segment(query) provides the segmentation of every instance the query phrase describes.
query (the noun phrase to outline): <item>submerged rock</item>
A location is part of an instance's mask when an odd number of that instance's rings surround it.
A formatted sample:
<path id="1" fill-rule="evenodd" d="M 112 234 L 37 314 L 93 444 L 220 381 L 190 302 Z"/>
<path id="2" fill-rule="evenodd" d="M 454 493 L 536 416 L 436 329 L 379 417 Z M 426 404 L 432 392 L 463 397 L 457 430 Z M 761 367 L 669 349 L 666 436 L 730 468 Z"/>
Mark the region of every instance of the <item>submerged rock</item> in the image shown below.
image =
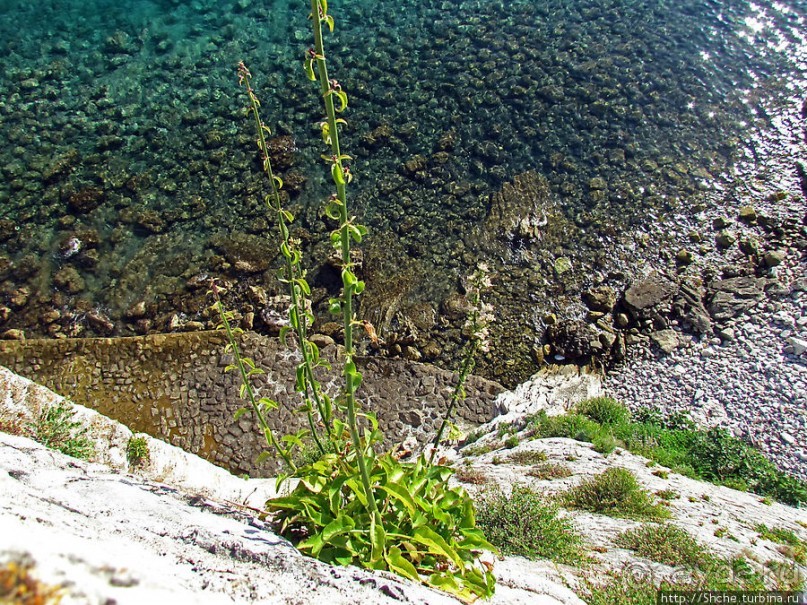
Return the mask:
<path id="1" fill-rule="evenodd" d="M 100 189 L 93 187 L 89 187 L 78 190 L 69 197 L 68 204 L 71 211 L 78 213 L 87 213 L 93 210 L 99 206 L 104 202 L 104 192 Z"/>
<path id="2" fill-rule="evenodd" d="M 599 341 L 598 332 L 588 323 L 578 320 L 566 320 L 549 327 L 547 331 L 547 338 L 554 353 L 567 360 L 575 360 L 588 357 L 595 351 L 600 351 L 602 347 Z"/>
<path id="3" fill-rule="evenodd" d="M 276 247 L 267 238 L 243 233 L 235 232 L 226 235 L 222 234 L 215 235 L 210 238 L 211 245 L 221 252 L 236 272 L 245 273 L 258 273 L 267 270 L 278 253 Z"/>
<path id="4" fill-rule="evenodd" d="M 77 294 L 81 292 L 85 289 L 85 281 L 74 267 L 70 267 L 68 266 L 61 269 L 54 275 L 53 280 L 55 286 L 69 294 Z"/>

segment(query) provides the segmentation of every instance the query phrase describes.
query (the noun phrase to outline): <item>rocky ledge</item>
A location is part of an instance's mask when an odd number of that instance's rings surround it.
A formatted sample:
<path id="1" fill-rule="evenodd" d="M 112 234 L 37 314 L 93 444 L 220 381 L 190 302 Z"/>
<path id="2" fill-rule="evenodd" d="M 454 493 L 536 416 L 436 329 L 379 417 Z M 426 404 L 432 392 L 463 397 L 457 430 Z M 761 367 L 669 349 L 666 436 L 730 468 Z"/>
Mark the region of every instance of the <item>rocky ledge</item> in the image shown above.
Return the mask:
<path id="1" fill-rule="evenodd" d="M 238 603 L 447 604 L 459 602 L 445 595 L 386 574 L 349 567 L 334 568 L 305 557 L 263 525 L 257 510 L 272 491 L 273 481 L 238 478 L 184 451 L 145 436 L 150 453 L 149 463 L 131 467 L 124 454 L 131 430 L 92 411 L 75 405 L 76 412 L 95 443 L 98 462 L 84 462 L 47 449 L 29 439 L 0 432 L 0 564 L 18 563 L 46 585 L 60 587 L 67 603 L 135 603 L 149 602 Z M 802 511 L 748 494 L 648 468 L 647 459 L 619 450 L 607 457 L 594 451 L 590 444 L 564 439 L 525 440 L 505 452 L 496 449 L 498 427 L 544 408 L 550 414 L 564 410 L 580 398 L 602 392 L 598 379 L 569 368 L 555 375 L 540 375 L 516 391 L 503 394 L 497 402 L 504 415 L 485 426 L 479 443 L 488 445 L 486 454 L 460 449 L 456 463 L 475 471 L 458 474 L 472 493 L 479 494 L 485 486 L 509 492 L 514 485 L 524 485 L 550 495 L 615 466 L 631 470 L 646 490 L 673 490 L 681 496 L 669 503 L 671 522 L 695 536 L 713 552 L 722 557 L 742 556 L 752 561 L 786 562 L 775 544 L 756 535 L 757 523 L 784 528 L 807 541 L 807 518 Z M 580 511 L 562 511 L 585 541 L 588 561 L 578 567 L 509 556 L 495 562 L 497 590 L 491 604 L 582 605 L 583 586 L 615 572 L 651 574 L 656 580 L 675 576 L 681 570 L 650 562 L 615 544 L 618 535 L 639 523 Z M 23 378 L 3 372 L 0 417 L 7 428 L 63 399 Z M 569 476 L 556 480 L 540 479 L 528 473 L 529 467 L 507 461 L 515 454 L 536 452 L 568 467 Z M 807 568 L 798 565 L 789 569 L 803 579 Z"/>

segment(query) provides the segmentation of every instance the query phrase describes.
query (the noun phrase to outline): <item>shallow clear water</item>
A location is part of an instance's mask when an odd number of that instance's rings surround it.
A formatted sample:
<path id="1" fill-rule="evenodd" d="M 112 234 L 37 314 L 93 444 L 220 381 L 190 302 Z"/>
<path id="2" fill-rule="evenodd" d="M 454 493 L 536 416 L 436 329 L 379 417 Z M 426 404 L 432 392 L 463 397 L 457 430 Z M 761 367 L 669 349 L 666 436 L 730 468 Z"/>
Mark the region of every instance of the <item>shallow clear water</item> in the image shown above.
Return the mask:
<path id="1" fill-rule="evenodd" d="M 643 232 L 665 235 L 664 217 L 702 202 L 737 178 L 737 163 L 764 151 L 751 146 L 760 137 L 784 147 L 794 135 L 786 119 L 804 96 L 807 50 L 804 2 L 555 0 L 549 2 L 331 1 L 337 31 L 327 39 L 331 69 L 351 97 L 344 147 L 354 158 L 353 205 L 374 233 L 364 253 L 371 286 L 364 309 L 391 332 L 413 330 L 404 325 L 428 303 L 436 310 L 478 259 L 487 258 L 497 267 L 501 338 L 511 343 L 503 354 L 518 356 L 536 340 L 542 312 L 565 309 L 583 286 L 627 270 L 636 259 L 632 237 Z M 237 272 L 223 240 L 237 232 L 263 238 L 267 227 L 253 140 L 234 70 L 239 59 L 251 66 L 267 123 L 296 151 L 285 172 L 287 182 L 301 181 L 291 200 L 311 256 L 315 285 L 330 286 L 322 235 L 329 230 L 318 207 L 327 192 L 316 127 L 320 115 L 314 86 L 303 77 L 300 59 L 309 45 L 306 2 L 278 1 L 127 2 L 45 1 L 39 3 L 0 1 L 3 78 L 0 89 L 0 271 L 3 298 L 12 311 L 6 324 L 34 335 L 129 334 L 167 328 L 175 314 L 180 323 L 202 317 L 205 276 L 238 280 L 231 303 L 249 310 L 245 286 L 259 283 L 274 291 L 271 274 Z M 560 221 L 555 233 L 538 241 L 497 243 L 478 237 L 493 193 L 516 175 L 532 169 L 548 179 L 549 205 Z M 445 363 L 455 348 L 458 328 L 450 318 L 421 327 L 418 341 L 437 339 Z M 575 278 L 558 281 L 552 269 L 558 257 L 571 258 Z M 101 313 L 115 327 L 87 321 L 87 316 Z M 42 322 L 42 314 L 55 308 L 60 317 Z M 145 316 L 130 311 L 145 302 Z"/>

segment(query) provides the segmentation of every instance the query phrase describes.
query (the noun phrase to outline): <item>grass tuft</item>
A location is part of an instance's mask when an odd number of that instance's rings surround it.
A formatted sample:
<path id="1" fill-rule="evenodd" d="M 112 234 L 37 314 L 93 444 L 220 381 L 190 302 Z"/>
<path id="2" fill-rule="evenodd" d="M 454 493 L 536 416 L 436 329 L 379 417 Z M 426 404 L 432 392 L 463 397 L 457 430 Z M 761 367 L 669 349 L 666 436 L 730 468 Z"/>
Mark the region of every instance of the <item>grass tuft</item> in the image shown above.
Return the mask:
<path id="1" fill-rule="evenodd" d="M 0 431 L 11 435 L 20 436 L 25 435 L 25 428 L 23 423 L 19 418 L 12 416 L 4 410 L 0 412 Z"/>
<path id="2" fill-rule="evenodd" d="M 131 467 L 141 467 L 147 465 L 150 461 L 150 451 L 148 446 L 148 442 L 145 436 L 136 437 L 132 435 L 127 444 L 127 461 Z"/>
<path id="3" fill-rule="evenodd" d="M 585 416 L 601 425 L 618 425 L 625 424 L 630 420 L 631 416 L 630 412 L 624 405 L 609 397 L 595 397 L 581 402 L 576 405 L 575 410 L 578 414 Z"/>
<path id="4" fill-rule="evenodd" d="M 663 500 L 668 501 L 680 498 L 680 494 L 674 490 L 670 489 L 663 489 L 665 490 L 660 490 L 655 493 L 656 496 Z"/>
<path id="5" fill-rule="evenodd" d="M 464 483 L 478 485 L 486 484 L 489 480 L 486 474 L 478 469 L 462 467 L 457 469 L 454 476 L 459 482 Z"/>
<path id="6" fill-rule="evenodd" d="M 640 487 L 634 474 L 625 468 L 614 467 L 559 495 L 561 503 L 569 507 L 620 518 L 661 520 L 669 518 L 671 514 L 666 508 L 654 502 L 650 494 Z"/>
<path id="7" fill-rule="evenodd" d="M 526 450 L 512 453 L 505 459 L 509 462 L 519 465 L 531 465 L 546 461 L 547 459 L 547 455 L 544 451 L 538 450 Z"/>
<path id="8" fill-rule="evenodd" d="M 714 557 L 686 531 L 674 525 L 667 523 L 662 525 L 650 524 L 645 524 L 635 529 L 626 531 L 616 537 L 615 544 L 620 547 L 632 550 L 639 555 L 652 561 L 674 566 L 700 567 L 713 561 Z"/>
<path id="9" fill-rule="evenodd" d="M 515 486 L 509 497 L 498 490 L 486 492 L 477 504 L 477 522 L 490 542 L 502 550 L 502 554 L 523 556 L 533 559 L 546 559 L 565 564 L 578 564 L 585 559 L 582 549 L 582 539 L 575 531 L 570 520 L 557 516 L 557 507 L 544 501 L 537 492 L 522 486 Z"/>
<path id="10" fill-rule="evenodd" d="M 781 545 L 780 552 L 784 555 L 792 559 L 799 564 L 807 564 L 807 544 L 803 541 L 791 530 L 784 528 L 769 528 L 764 524 L 759 524 L 754 527 L 762 538 L 776 543 Z"/>
<path id="11" fill-rule="evenodd" d="M 739 557 L 729 560 L 719 558 L 708 554 L 694 567 L 685 565 L 676 569 L 675 573 L 660 578 L 649 569 L 633 566 L 622 572 L 610 572 L 603 583 L 601 578 L 588 577 L 584 581 L 580 595 L 588 605 L 653 605 L 657 603 L 659 590 L 670 591 L 760 591 L 773 589 L 779 591 L 798 591 L 804 586 L 799 574 L 790 569 L 780 570 L 780 573 L 764 575 L 754 569 L 746 559 Z"/>
<path id="12" fill-rule="evenodd" d="M 512 435 L 506 439 L 503 444 L 506 449 L 511 449 L 519 445 L 519 439 L 517 435 Z"/>
<path id="13" fill-rule="evenodd" d="M 75 413 L 67 403 L 61 401 L 59 404 L 43 409 L 30 427 L 33 432 L 33 439 L 49 448 L 54 449 L 68 455 L 79 459 L 88 460 L 95 454 L 95 448 L 93 443 L 86 435 L 87 429 L 79 422 L 73 420 Z"/>
<path id="14" fill-rule="evenodd" d="M 550 480 L 564 478 L 571 476 L 573 474 L 570 468 L 566 465 L 560 463 L 550 462 L 544 462 L 546 463 L 537 464 L 527 472 L 528 475 L 542 480 Z"/>

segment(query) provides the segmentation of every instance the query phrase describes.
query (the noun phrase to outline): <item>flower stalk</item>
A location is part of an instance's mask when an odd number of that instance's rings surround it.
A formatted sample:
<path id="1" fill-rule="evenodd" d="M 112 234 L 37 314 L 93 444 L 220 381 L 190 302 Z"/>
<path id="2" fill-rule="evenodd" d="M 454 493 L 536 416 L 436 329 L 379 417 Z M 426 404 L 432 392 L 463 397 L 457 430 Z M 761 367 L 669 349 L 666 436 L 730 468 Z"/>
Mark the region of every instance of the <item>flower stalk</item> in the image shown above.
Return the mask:
<path id="1" fill-rule="evenodd" d="M 331 173 L 336 189 L 336 196 L 332 197 L 326 210 L 334 219 L 338 217 L 339 227 L 330 239 L 340 252 L 342 268 L 341 275 L 343 285 L 341 299 L 332 301 L 330 308 L 341 311 L 344 331 L 344 402 L 348 427 L 367 501 L 368 511 L 375 521 L 379 516 L 366 462 L 366 451 L 372 445 L 363 441 L 359 432 L 356 404 L 356 391 L 361 382 L 361 374 L 357 371 L 354 359 L 353 329 L 356 324 L 353 308 L 353 296 L 364 290 L 364 283 L 356 277 L 350 254 L 351 238 L 359 244 L 367 229 L 355 223 L 348 213 L 346 187 L 353 177 L 344 162 L 351 158 L 341 152 L 338 126 L 345 121 L 337 118 L 336 98 L 340 101 L 339 111 L 347 107 L 347 96 L 337 81 L 329 79 L 323 40 L 322 24 L 326 23 L 333 31 L 333 18 L 327 13 L 327 0 L 311 0 L 311 17 L 315 47 L 310 51 L 306 63 L 306 70 L 310 79 L 318 79 L 325 109 L 326 121 L 323 131 L 323 140 L 330 144 L 331 156 L 325 159 L 331 164 Z"/>
<path id="2" fill-rule="evenodd" d="M 255 365 L 251 359 L 243 356 L 237 342 L 237 336 L 241 334 L 241 329 L 232 326 L 233 313 L 225 309 L 221 297 L 221 289 L 213 282 L 210 287 L 215 300 L 214 307 L 219 314 L 220 320 L 220 326 L 225 332 L 228 342 L 225 351 L 233 354 L 234 362 L 225 369 L 228 370 L 237 369 L 241 377 L 241 385 L 240 392 L 242 397 L 246 397 L 258 421 L 267 443 L 276 451 L 291 470 L 296 470 L 296 466 L 293 461 L 288 450 L 281 446 L 266 418 L 264 410 L 276 407 L 276 403 L 266 398 L 259 399 L 252 384 L 252 377 L 263 372 Z M 240 416 L 245 410 L 239 410 L 236 416 Z"/>
<path id="3" fill-rule="evenodd" d="M 465 385 L 475 366 L 477 356 L 479 352 L 487 352 L 489 348 L 489 327 L 493 319 L 493 306 L 483 301 L 483 294 L 492 287 L 492 283 L 488 266 L 484 263 L 480 263 L 475 272 L 468 278 L 468 299 L 470 306 L 463 332 L 467 338 L 460 372 L 445 414 L 433 441 L 429 461 L 430 465 L 434 463 L 435 456 L 446 429 L 451 423 L 451 419 L 457 404 L 466 398 Z"/>
<path id="4" fill-rule="evenodd" d="M 328 451 L 319 435 L 319 426 L 324 428 L 328 440 L 331 436 L 332 407 L 328 397 L 323 393 L 320 385 L 314 376 L 314 367 L 326 364 L 319 361 L 319 353 L 314 344 L 309 341 L 307 334 L 309 325 L 313 322 L 313 318 L 305 303 L 311 291 L 300 266 L 301 255 L 296 242 L 291 238 L 289 226 L 294 216 L 282 207 L 280 192 L 283 184 L 282 180 L 274 174 L 269 156 L 266 135 L 270 130 L 262 121 L 259 110 L 260 103 L 251 85 L 251 74 L 244 63 L 240 62 L 238 66 L 239 83 L 245 87 L 250 103 L 250 111 L 255 122 L 258 146 L 261 153 L 262 167 L 270 183 L 271 193 L 265 201 L 276 216 L 277 230 L 281 238 L 280 249 L 284 260 L 282 281 L 287 284 L 291 300 L 289 312 L 289 325 L 294 331 L 303 360 L 298 367 L 296 389 L 303 395 L 310 433 L 321 455 Z M 314 409 L 318 412 L 320 422 L 315 418 Z"/>

